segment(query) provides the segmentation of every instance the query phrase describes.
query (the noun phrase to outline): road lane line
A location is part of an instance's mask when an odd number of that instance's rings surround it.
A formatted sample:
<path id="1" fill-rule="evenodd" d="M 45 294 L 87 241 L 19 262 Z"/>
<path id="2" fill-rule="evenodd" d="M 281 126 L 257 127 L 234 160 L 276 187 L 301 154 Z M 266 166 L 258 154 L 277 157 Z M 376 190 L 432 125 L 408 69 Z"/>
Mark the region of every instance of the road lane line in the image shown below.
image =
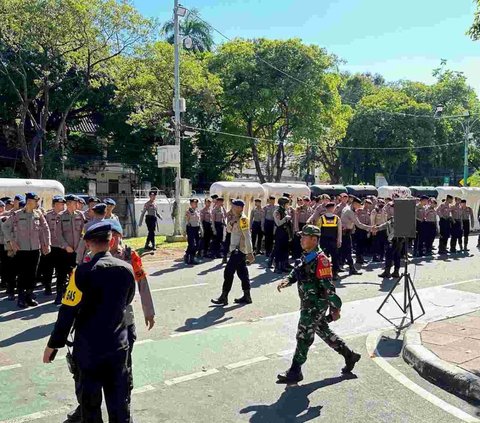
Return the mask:
<path id="1" fill-rule="evenodd" d="M 57 409 L 38 412 L 28 415 L 7 420 L 0 421 L 0 423 L 24 423 L 36 420 L 41 418 L 54 416 L 60 414 L 68 412 L 70 409 L 70 407 L 65 406 Z"/>
<path id="2" fill-rule="evenodd" d="M 151 292 L 157 292 L 174 290 L 188 288 L 203 286 L 208 285 L 208 283 L 196 283 L 198 284 L 182 285 L 184 286 L 169 287 L 163 288 L 151 289 Z"/>
<path id="3" fill-rule="evenodd" d="M 439 408 L 464 422 L 473 423 L 480 422 L 480 420 L 474 417 L 460 409 L 450 404 L 439 398 L 413 382 L 402 373 L 391 365 L 381 356 L 377 350 L 378 342 L 381 336 L 381 331 L 376 331 L 369 334 L 366 340 L 366 345 L 367 351 L 371 359 L 381 368 L 398 382 L 410 390 Z"/>
<path id="4" fill-rule="evenodd" d="M 136 340 L 135 345 L 139 345 L 147 343 L 154 342 L 154 340 L 152 339 L 142 339 L 144 340 L 137 341 Z"/>
<path id="5" fill-rule="evenodd" d="M 195 334 L 200 333 L 204 331 L 204 329 L 199 329 L 197 330 L 193 330 L 182 332 L 175 333 L 171 334 L 170 335 L 171 338 L 184 336 L 187 335 Z"/>
<path id="6" fill-rule="evenodd" d="M 135 388 L 132 390 L 132 394 L 138 394 L 146 392 L 155 390 L 155 387 L 151 385 L 146 385 L 141 387 Z"/>
<path id="7" fill-rule="evenodd" d="M 214 374 L 219 373 L 219 370 L 215 369 L 207 369 L 209 370 L 194 373 L 179 377 L 170 380 L 166 380 L 164 383 L 168 386 L 170 386 L 184 382 L 200 378 Z"/>
<path id="8" fill-rule="evenodd" d="M 265 356 L 259 356 L 261 357 L 256 357 L 251 359 L 242 361 L 224 366 L 226 369 L 230 370 L 250 365 L 260 362 L 266 361 L 270 359 L 269 358 Z"/>
<path id="9" fill-rule="evenodd" d="M 237 321 L 239 322 L 235 322 L 224 324 L 218 325 L 213 327 L 213 329 L 220 329 L 232 327 L 242 325 L 249 323 L 248 321 Z"/>
<path id="10" fill-rule="evenodd" d="M 0 367 L 0 371 L 4 371 L 16 368 L 18 368 L 22 367 L 22 365 L 18 363 L 17 364 L 2 366 Z"/>

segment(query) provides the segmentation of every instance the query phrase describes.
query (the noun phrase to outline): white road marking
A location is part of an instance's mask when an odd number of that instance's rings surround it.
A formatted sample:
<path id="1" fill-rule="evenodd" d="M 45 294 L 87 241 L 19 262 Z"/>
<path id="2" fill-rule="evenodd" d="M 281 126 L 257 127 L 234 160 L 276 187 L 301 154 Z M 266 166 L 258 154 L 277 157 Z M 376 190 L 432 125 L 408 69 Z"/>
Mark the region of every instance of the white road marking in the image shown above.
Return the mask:
<path id="1" fill-rule="evenodd" d="M 141 387 L 135 388 L 132 390 L 132 394 L 138 394 L 146 392 L 155 390 L 155 387 L 151 385 L 146 385 Z"/>
<path id="2" fill-rule="evenodd" d="M 262 356 L 251 359 L 242 361 L 235 363 L 230 364 L 225 366 L 226 369 L 230 370 L 250 365 L 268 360 L 269 360 L 269 358 L 265 356 Z"/>
<path id="3" fill-rule="evenodd" d="M 291 350 L 287 350 L 281 351 L 276 353 L 277 356 L 282 357 L 287 357 L 294 354 L 295 350 L 293 349 L 289 349 Z"/>
<path id="4" fill-rule="evenodd" d="M 235 322 L 224 324 L 219 325 L 212 327 L 215 329 L 220 329 L 232 327 L 242 325 L 249 323 L 248 321 L 237 321 L 239 322 Z"/>
<path id="5" fill-rule="evenodd" d="M 463 284 L 471 282 L 475 282 L 480 281 L 480 279 L 470 279 L 472 280 L 468 280 L 456 282 L 447 284 L 440 286 L 441 287 L 447 288 L 451 286 L 454 286 Z"/>
<path id="6" fill-rule="evenodd" d="M 147 343 L 154 342 L 154 340 L 152 339 L 142 339 L 144 340 L 137 341 L 136 340 L 135 345 L 139 345 Z"/>
<path id="7" fill-rule="evenodd" d="M 460 409 L 446 402 L 414 383 L 398 370 L 388 363 L 378 352 L 376 348 L 381 335 L 381 331 L 376 331 L 369 334 L 366 340 L 366 345 L 367 351 L 370 357 L 376 364 L 397 381 L 424 399 L 448 413 L 465 422 L 471 423 L 480 422 L 480 420 L 472 416 Z"/>
<path id="8" fill-rule="evenodd" d="M 70 408 L 66 406 L 57 409 L 38 412 L 28 415 L 7 420 L 0 421 L 0 423 L 24 423 L 36 420 L 41 418 L 53 416 L 64 413 L 69 412 Z"/>
<path id="9" fill-rule="evenodd" d="M 209 369 L 209 370 L 198 372 L 168 380 L 167 379 L 164 383 L 168 386 L 169 386 L 184 382 L 200 378 L 214 374 L 219 373 L 219 370 L 215 369 Z"/>
<path id="10" fill-rule="evenodd" d="M 182 332 L 175 333 L 171 334 L 170 335 L 171 338 L 184 336 L 194 334 L 200 333 L 204 331 L 204 329 L 200 329 L 196 330 L 193 330 Z"/>
<path id="11" fill-rule="evenodd" d="M 0 367 L 0 371 L 4 371 L 16 368 L 18 368 L 22 367 L 22 365 L 18 363 L 17 364 L 2 366 Z"/>
<path id="12" fill-rule="evenodd" d="M 261 320 L 269 320 L 284 317 L 292 315 L 299 313 L 299 311 L 295 311 L 294 312 L 290 312 L 279 314 L 272 315 L 270 316 L 266 316 L 259 319 Z"/>
<path id="13" fill-rule="evenodd" d="M 207 283 L 196 283 L 198 284 L 193 284 L 181 286 L 170 287 L 153 289 L 152 288 L 151 292 L 157 292 L 174 290 L 188 288 L 203 286 L 208 285 Z"/>

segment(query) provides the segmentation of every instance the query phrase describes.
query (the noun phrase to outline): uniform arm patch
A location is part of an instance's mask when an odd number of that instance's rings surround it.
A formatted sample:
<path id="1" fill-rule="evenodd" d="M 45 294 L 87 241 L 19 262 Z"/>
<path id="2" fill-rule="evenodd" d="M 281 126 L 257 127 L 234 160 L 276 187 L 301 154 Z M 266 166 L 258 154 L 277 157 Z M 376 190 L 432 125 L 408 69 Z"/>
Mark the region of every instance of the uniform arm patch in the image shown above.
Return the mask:
<path id="1" fill-rule="evenodd" d="M 138 282 L 144 279 L 146 279 L 146 274 L 143 268 L 142 262 L 140 256 L 135 252 L 137 251 L 132 251 L 131 258 L 131 263 L 132 267 L 133 267 L 135 280 Z"/>
<path id="2" fill-rule="evenodd" d="M 248 230 L 249 226 L 248 218 L 244 217 L 242 218 L 241 218 L 239 222 L 239 226 L 242 231 Z"/>
<path id="3" fill-rule="evenodd" d="M 67 306 L 74 307 L 80 304 L 83 294 L 77 286 L 75 282 L 75 268 L 72 273 L 65 293 L 62 300 L 62 304 Z"/>

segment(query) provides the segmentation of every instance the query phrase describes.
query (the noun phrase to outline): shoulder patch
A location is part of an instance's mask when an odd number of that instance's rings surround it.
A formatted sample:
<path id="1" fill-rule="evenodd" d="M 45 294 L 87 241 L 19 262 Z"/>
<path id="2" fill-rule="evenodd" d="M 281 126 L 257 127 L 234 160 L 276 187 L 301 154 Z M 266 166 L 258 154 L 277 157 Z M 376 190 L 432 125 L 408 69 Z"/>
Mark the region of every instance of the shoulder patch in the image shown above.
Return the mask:
<path id="1" fill-rule="evenodd" d="M 249 223 L 247 218 L 246 217 L 242 217 L 239 222 L 239 226 L 241 230 L 247 230 L 249 227 Z"/>
<path id="2" fill-rule="evenodd" d="M 67 287 L 64 295 L 62 300 L 62 304 L 64 305 L 73 307 L 78 305 L 81 301 L 83 295 L 82 291 L 80 291 L 76 285 L 75 280 L 75 268 L 70 277 L 69 283 Z"/>

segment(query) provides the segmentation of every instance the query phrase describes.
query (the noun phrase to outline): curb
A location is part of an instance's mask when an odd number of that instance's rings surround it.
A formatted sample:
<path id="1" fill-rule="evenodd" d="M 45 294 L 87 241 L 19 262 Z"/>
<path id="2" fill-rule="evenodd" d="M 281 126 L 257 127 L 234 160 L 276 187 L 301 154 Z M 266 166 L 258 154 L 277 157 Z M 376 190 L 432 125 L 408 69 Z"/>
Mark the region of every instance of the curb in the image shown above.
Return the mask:
<path id="1" fill-rule="evenodd" d="M 403 358 L 408 364 L 412 365 L 421 376 L 453 394 L 467 398 L 476 400 L 480 400 L 480 377 L 447 362 L 442 360 L 429 350 L 422 345 L 420 333 L 426 325 L 416 323 L 404 333 L 404 343 L 402 351 Z"/>

